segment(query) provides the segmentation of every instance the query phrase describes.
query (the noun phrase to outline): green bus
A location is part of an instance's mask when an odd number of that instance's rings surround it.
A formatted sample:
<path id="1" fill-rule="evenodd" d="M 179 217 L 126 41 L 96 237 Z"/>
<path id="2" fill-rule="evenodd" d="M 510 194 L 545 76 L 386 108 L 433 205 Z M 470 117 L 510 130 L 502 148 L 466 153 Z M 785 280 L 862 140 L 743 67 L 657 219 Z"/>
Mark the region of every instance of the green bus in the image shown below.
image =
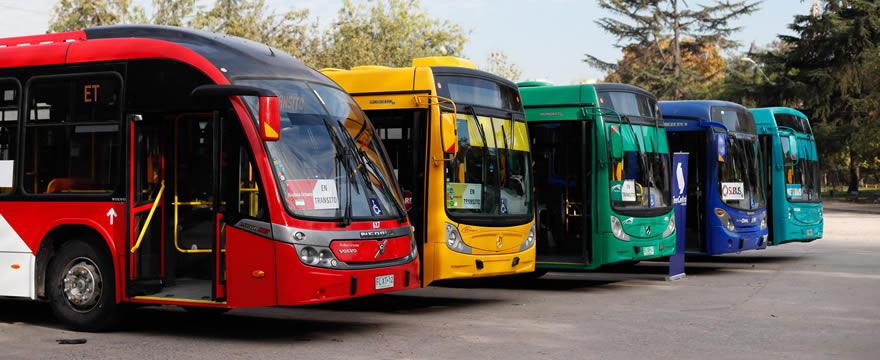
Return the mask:
<path id="1" fill-rule="evenodd" d="M 630 85 L 606 83 L 600 84 L 557 86 L 542 82 L 524 82 L 519 84 L 532 146 L 537 222 L 537 274 L 551 270 L 592 270 L 607 264 L 634 262 L 673 255 L 675 251 L 675 221 L 672 208 L 670 157 L 669 147 L 655 97 L 643 89 Z"/>

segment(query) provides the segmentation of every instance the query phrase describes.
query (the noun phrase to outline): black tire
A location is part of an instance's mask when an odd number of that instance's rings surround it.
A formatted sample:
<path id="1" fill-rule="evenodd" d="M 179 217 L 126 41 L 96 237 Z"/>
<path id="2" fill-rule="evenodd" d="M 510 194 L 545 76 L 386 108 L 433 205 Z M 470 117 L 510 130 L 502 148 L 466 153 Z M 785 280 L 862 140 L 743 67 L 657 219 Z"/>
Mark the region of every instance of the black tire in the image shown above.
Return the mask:
<path id="1" fill-rule="evenodd" d="M 226 313 L 231 309 L 227 308 L 207 307 L 182 306 L 183 309 L 190 313 L 195 315 L 202 316 L 211 317 L 220 316 Z"/>
<path id="2" fill-rule="evenodd" d="M 78 331 L 97 332 L 109 330 L 119 323 L 123 315 L 123 305 L 116 302 L 115 275 L 112 261 L 109 255 L 80 239 L 74 239 L 64 244 L 57 250 L 48 267 L 47 282 L 47 294 L 52 312 L 67 328 Z M 68 281 L 67 291 L 64 280 Z M 70 301 L 68 295 L 73 297 Z"/>

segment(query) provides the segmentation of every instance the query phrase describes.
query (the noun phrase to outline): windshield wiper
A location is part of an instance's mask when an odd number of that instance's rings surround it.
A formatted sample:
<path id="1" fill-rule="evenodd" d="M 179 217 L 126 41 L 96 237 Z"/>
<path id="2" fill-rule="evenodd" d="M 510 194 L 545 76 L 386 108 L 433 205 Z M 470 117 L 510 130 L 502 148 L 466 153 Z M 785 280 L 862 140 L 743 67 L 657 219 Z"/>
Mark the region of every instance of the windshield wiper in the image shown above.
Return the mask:
<path id="1" fill-rule="evenodd" d="M 642 145 L 638 135 L 637 136 L 636 130 L 630 119 L 628 115 L 621 114 L 620 116 L 627 124 L 631 130 L 637 148 L 637 153 L 639 157 L 640 164 L 644 170 L 648 172 L 648 174 L 652 174 L 651 166 L 649 165 L 647 160 L 645 151 L 642 150 Z"/>
<path id="2" fill-rule="evenodd" d="M 381 176 L 381 171 L 375 168 L 373 161 L 369 159 L 365 152 L 358 146 L 354 136 L 346 129 L 342 129 L 352 148 L 357 152 L 356 160 L 358 164 L 358 170 L 367 182 L 371 175 L 378 180 L 385 196 L 390 199 L 398 215 L 396 219 L 399 223 L 406 221 L 406 212 L 390 192 L 391 186 L 385 176 Z M 366 121 L 356 135 L 360 136 L 366 128 Z M 355 120 L 347 118 L 346 120 Z"/>
<path id="3" fill-rule="evenodd" d="M 487 159 L 489 158 L 488 153 L 488 143 L 484 131 L 482 124 L 480 123 L 474 106 L 470 105 L 472 106 L 468 106 L 470 112 L 474 119 L 475 124 L 477 128 L 483 144 L 481 148 L 483 166 L 481 166 L 482 173 L 481 178 L 485 184 L 486 180 L 486 168 L 485 164 Z M 498 175 L 498 169 L 496 169 L 496 184 L 500 185 L 500 175 Z M 483 187 L 481 197 L 485 194 L 487 187 Z M 495 166 L 497 167 L 501 166 L 496 162 Z M 500 186 L 498 191 L 500 192 Z M 500 193 L 499 194 L 499 200 L 500 198 Z"/>
<path id="4" fill-rule="evenodd" d="M 324 117 L 324 124 L 337 151 L 335 158 L 337 162 L 337 169 L 340 163 L 341 163 L 346 172 L 347 179 L 346 202 L 342 221 L 337 225 L 340 227 L 348 227 L 352 222 L 352 183 L 357 188 L 357 183 L 355 178 L 354 171 L 351 167 L 350 157 L 352 156 L 350 148 L 344 147 L 335 131 L 329 123 L 328 119 Z"/>

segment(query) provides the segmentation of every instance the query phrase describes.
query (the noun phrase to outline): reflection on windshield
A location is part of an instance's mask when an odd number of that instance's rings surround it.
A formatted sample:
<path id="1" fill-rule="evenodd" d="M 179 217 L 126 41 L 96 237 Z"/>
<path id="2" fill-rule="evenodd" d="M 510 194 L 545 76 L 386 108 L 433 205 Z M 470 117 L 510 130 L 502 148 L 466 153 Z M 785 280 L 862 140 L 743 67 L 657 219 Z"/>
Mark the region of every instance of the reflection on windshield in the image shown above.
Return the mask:
<path id="1" fill-rule="evenodd" d="M 799 150 L 798 155 L 795 160 L 788 149 L 788 137 L 781 137 L 783 148 L 785 186 L 787 198 L 793 202 L 818 202 L 821 200 L 820 195 L 821 191 L 820 184 L 819 164 L 817 160 L 807 160 L 805 155 L 809 149 L 803 145 Z M 813 146 L 811 142 L 798 141 L 799 146 L 805 144 L 809 144 Z"/>
<path id="2" fill-rule="evenodd" d="M 717 168 L 719 196 L 728 205 L 735 208 L 745 210 L 752 210 L 764 207 L 764 191 L 760 184 L 760 177 L 758 159 L 758 144 L 756 136 L 750 135 L 737 134 L 728 137 L 728 149 L 724 161 L 719 163 Z"/>
<path id="3" fill-rule="evenodd" d="M 324 219 L 343 219 L 347 217 L 356 220 L 386 219 L 399 217 L 401 208 L 393 179 L 390 175 L 379 140 L 375 138 L 372 126 L 349 97 L 337 89 L 320 85 L 288 80 L 243 80 L 238 83 L 274 90 L 279 96 L 281 108 L 281 136 L 278 141 L 266 143 L 287 209 L 295 216 Z M 257 99 L 253 97 L 241 97 L 247 102 L 252 115 L 256 120 Z"/>
<path id="4" fill-rule="evenodd" d="M 646 146 L 645 142 L 650 139 L 637 133 L 643 131 L 646 127 L 629 125 L 623 126 L 615 124 L 607 127 L 607 131 L 610 137 L 615 132 L 620 132 L 627 135 L 621 135 L 620 146 L 627 149 L 620 158 L 612 158 L 610 172 L 610 194 L 612 207 L 619 210 L 660 209 L 669 207 L 671 203 L 670 178 L 670 161 L 669 154 L 652 151 L 647 152 L 638 151 Z M 617 141 L 608 139 L 609 145 Z M 649 131 L 658 131 L 658 129 L 651 127 Z M 659 146 L 658 143 L 651 146 Z"/>
<path id="5" fill-rule="evenodd" d="M 529 168 L 528 140 L 525 122 L 479 116 L 475 121 L 474 116 L 458 114 L 457 125 L 459 150 L 455 158 L 446 164 L 446 207 L 452 213 L 481 215 L 516 216 L 531 215 L 531 182 Z"/>

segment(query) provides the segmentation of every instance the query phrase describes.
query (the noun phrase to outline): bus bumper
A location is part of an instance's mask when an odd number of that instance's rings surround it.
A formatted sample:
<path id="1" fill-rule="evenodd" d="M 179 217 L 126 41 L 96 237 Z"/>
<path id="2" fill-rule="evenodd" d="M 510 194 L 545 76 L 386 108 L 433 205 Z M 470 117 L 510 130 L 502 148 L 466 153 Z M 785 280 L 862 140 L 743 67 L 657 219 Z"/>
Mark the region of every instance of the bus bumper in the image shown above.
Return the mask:
<path id="1" fill-rule="evenodd" d="M 706 255 L 715 255 L 740 252 L 750 250 L 765 249 L 768 244 L 768 235 L 767 230 L 746 232 L 730 232 L 720 226 L 712 226 L 707 235 L 708 243 Z"/>
<path id="2" fill-rule="evenodd" d="M 516 274 L 533 272 L 535 268 L 536 249 L 535 245 L 524 251 L 507 254 L 478 255 L 457 253 L 449 250 L 444 243 L 436 243 L 432 245 L 439 247 L 436 252 L 443 255 L 437 257 L 435 265 L 435 277 L 431 281 L 454 279 L 475 278 Z M 426 285 L 430 282 L 425 279 Z"/>
<path id="3" fill-rule="evenodd" d="M 419 263 L 417 259 L 405 264 L 394 266 L 355 270 L 340 270 L 328 269 L 306 266 L 301 263 L 293 246 L 284 245 L 276 247 L 278 263 L 277 293 L 278 305 L 289 306 L 313 304 L 383 293 L 419 288 Z M 393 275 L 393 285 L 387 288 L 377 289 L 377 277 Z"/>
<path id="4" fill-rule="evenodd" d="M 644 239 L 632 239 L 629 241 L 625 241 L 618 239 L 608 232 L 604 234 L 608 246 L 607 257 L 605 260 L 605 264 L 646 260 L 670 256 L 675 254 L 675 233 L 664 238 Z"/>

